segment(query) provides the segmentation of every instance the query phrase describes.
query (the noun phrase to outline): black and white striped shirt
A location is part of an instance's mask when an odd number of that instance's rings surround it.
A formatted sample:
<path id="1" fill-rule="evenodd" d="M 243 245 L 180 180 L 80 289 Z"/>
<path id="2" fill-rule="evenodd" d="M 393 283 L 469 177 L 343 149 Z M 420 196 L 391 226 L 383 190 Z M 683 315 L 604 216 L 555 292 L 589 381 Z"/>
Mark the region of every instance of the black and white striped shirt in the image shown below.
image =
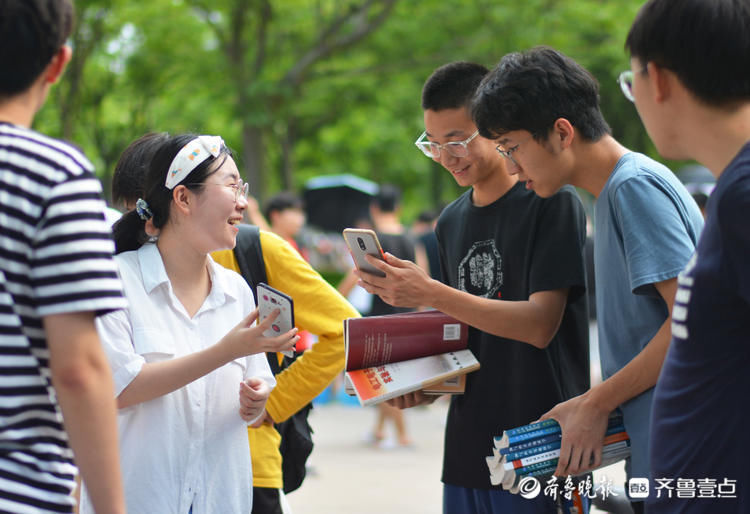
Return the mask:
<path id="1" fill-rule="evenodd" d="M 0 512 L 70 512 L 72 507 L 70 493 L 74 486 L 75 470 L 54 391 L 49 380 L 49 353 L 42 324 L 42 317 L 54 314 L 85 311 L 108 312 L 125 306 L 121 285 L 112 256 L 114 248 L 109 229 L 104 217 L 100 183 L 92 173 L 92 166 L 82 153 L 67 144 L 18 126 L 0 122 Z"/>

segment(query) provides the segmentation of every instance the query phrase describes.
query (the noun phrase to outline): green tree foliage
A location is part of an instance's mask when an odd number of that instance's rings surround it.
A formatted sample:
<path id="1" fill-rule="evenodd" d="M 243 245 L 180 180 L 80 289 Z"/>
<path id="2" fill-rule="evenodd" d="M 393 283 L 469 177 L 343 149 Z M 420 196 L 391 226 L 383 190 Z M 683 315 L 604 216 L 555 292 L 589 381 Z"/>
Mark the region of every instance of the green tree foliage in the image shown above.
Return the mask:
<path id="1" fill-rule="evenodd" d="M 75 141 L 92 157 L 106 186 L 118 155 L 130 141 L 148 131 L 219 133 L 238 154 L 239 165 L 258 197 L 280 189 L 300 189 L 306 180 L 320 174 L 351 173 L 379 182 L 392 182 L 404 188 L 407 218 L 419 210 L 451 200 L 460 192 L 449 175 L 411 145 L 423 130 L 420 94 L 423 82 L 435 67 L 453 60 L 473 60 L 491 67 L 506 53 L 541 44 L 552 45 L 584 64 L 601 82 L 602 108 L 618 139 L 631 148 L 656 155 L 632 105 L 620 93 L 615 77 L 629 65 L 623 46 L 625 34 L 642 0 L 528 0 L 521 2 L 478 0 L 420 0 L 152 0 L 143 3 L 120 0 L 77 0 L 78 23 L 72 40 L 75 59 L 38 119 L 38 128 Z"/>

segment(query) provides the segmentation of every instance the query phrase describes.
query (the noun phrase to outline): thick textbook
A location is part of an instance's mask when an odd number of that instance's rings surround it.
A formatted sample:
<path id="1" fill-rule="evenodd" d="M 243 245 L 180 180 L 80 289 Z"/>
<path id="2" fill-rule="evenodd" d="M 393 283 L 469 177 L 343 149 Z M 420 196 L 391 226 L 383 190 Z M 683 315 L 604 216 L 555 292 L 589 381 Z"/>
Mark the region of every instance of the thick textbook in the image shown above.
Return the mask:
<path id="1" fill-rule="evenodd" d="M 441 312 L 433 310 L 362 318 L 352 318 L 344 321 L 344 333 L 346 349 L 346 374 L 347 388 L 353 390 L 362 406 L 374 404 L 418 390 L 438 394 L 442 393 L 461 394 L 465 385 L 465 380 L 456 378 L 479 368 L 479 363 L 468 348 L 468 326 Z"/>
<path id="2" fill-rule="evenodd" d="M 344 333 L 346 348 L 346 370 L 359 369 L 465 349 L 468 343 L 468 326 L 439 311 L 424 311 L 358 318 L 344 319 Z"/>

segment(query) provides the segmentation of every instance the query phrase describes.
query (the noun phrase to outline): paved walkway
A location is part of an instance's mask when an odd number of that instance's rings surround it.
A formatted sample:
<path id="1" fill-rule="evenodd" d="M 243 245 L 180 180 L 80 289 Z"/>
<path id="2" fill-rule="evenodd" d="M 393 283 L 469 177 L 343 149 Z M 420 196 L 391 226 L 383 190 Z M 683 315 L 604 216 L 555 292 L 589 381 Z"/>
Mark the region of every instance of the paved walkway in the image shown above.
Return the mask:
<path id="1" fill-rule="evenodd" d="M 315 449 L 310 459 L 314 472 L 306 478 L 302 487 L 287 497 L 294 514 L 441 514 L 442 485 L 440 479 L 444 425 L 447 406 L 446 402 L 440 401 L 430 406 L 405 411 L 410 433 L 416 441 L 413 448 L 378 449 L 365 442 L 366 436 L 372 428 L 375 416 L 375 408 L 361 408 L 357 405 L 334 403 L 318 404 L 309 416 L 314 432 Z M 595 473 L 595 481 L 604 475 L 618 485 L 625 479 L 621 462 Z"/>
<path id="2" fill-rule="evenodd" d="M 409 432 L 415 441 L 414 448 L 378 449 L 365 442 L 374 425 L 376 410 L 372 408 L 360 408 L 355 399 L 346 399 L 346 404 L 339 401 L 317 404 L 309 418 L 314 431 L 315 448 L 309 461 L 315 472 L 308 476 L 301 488 L 287 497 L 294 514 L 440 514 L 442 509 L 442 485 L 440 481 L 443 440 L 447 403 L 443 399 L 430 406 L 405 411 Z M 595 484 L 604 477 L 621 486 L 625 478 L 622 462 L 594 473 Z M 595 324 L 591 324 L 592 359 L 592 383 L 600 380 Z M 592 508 L 592 513 L 603 512 Z"/>
<path id="3" fill-rule="evenodd" d="M 380 514 L 393 513 L 432 514 L 441 512 L 441 490 L 440 474 L 442 462 L 442 444 L 447 404 L 441 401 L 428 407 L 412 409 L 405 413 L 410 433 L 415 440 L 414 446 L 409 448 L 379 449 L 365 442 L 367 434 L 371 431 L 375 420 L 376 409 L 336 403 L 317 405 L 309 417 L 314 433 L 315 448 L 310 460 L 314 473 L 306 478 L 301 488 L 287 496 L 294 514 Z"/>

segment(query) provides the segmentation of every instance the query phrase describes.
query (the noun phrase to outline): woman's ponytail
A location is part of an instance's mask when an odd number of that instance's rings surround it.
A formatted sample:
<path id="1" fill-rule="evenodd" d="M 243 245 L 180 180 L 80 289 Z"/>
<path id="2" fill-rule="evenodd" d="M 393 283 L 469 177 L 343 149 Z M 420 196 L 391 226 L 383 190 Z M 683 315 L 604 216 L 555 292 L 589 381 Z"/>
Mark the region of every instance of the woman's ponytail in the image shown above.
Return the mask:
<path id="1" fill-rule="evenodd" d="M 150 239 L 145 232 L 145 222 L 134 209 L 122 216 L 113 226 L 113 233 L 115 244 L 115 254 L 138 249 Z"/>

